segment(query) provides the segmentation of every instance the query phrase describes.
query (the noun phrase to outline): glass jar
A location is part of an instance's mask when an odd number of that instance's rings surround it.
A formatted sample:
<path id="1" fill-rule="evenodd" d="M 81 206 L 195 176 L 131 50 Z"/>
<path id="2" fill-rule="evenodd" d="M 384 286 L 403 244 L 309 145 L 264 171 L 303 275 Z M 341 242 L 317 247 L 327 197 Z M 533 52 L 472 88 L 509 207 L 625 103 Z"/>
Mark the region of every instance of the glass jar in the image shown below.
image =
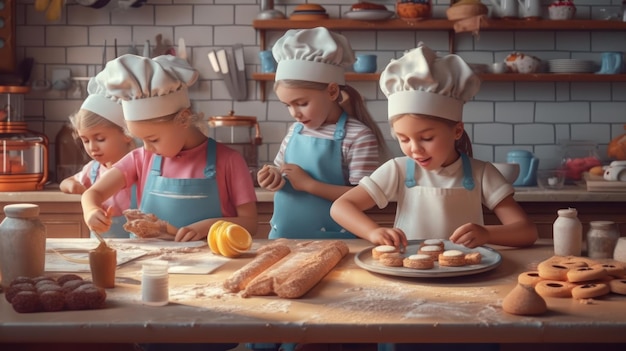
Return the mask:
<path id="1" fill-rule="evenodd" d="M 576 181 L 583 179 L 583 174 L 593 167 L 602 165 L 601 163 L 597 148 L 597 143 L 587 140 L 567 140 L 561 142 L 562 152 L 562 167 L 565 171 L 566 180 L 572 180 Z"/>
<path id="2" fill-rule="evenodd" d="M 407 20 L 418 20 L 427 19 L 432 17 L 432 0 L 396 0 L 396 12 L 399 18 Z"/>
<path id="3" fill-rule="evenodd" d="M 614 222 L 610 221 L 590 221 L 590 227 L 587 233 L 587 255 L 591 258 L 612 258 L 617 241 L 620 235 Z"/>
<path id="4" fill-rule="evenodd" d="M 45 266 L 46 229 L 38 217 L 40 210 L 39 206 L 35 204 L 22 203 L 18 204 L 5 205 L 4 210 L 5 218 L 0 224 L 0 260 L 1 282 L 2 287 L 7 288 L 14 279 L 21 276 L 32 278 L 43 275 Z"/>

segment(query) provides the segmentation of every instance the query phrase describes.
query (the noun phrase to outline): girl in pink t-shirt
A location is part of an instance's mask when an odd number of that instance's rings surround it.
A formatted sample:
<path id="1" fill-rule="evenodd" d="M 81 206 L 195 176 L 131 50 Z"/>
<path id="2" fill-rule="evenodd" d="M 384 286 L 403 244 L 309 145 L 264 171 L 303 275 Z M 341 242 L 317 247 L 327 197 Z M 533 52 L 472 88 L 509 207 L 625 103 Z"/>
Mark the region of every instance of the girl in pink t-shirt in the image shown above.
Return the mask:
<path id="1" fill-rule="evenodd" d="M 174 227 L 175 233 L 169 232 L 167 237 L 180 241 L 201 240 L 206 238 L 210 226 L 218 220 L 224 220 L 241 225 L 254 236 L 257 224 L 256 195 L 246 162 L 239 153 L 206 136 L 199 127 L 205 125 L 201 117 L 191 111 L 187 87 L 195 82 L 199 73 L 184 60 L 167 55 L 151 59 L 133 55 L 124 55 L 107 63 L 102 79 L 108 91 L 121 102 L 127 126 L 132 135 L 142 140 L 145 147 L 134 150 L 117 163 L 100 181 L 84 193 L 81 201 L 85 220 L 88 226 L 97 231 L 109 229 L 110 220 L 100 203 L 116 192 L 133 184 L 137 185 L 139 210 L 144 213 L 150 213 Z"/>

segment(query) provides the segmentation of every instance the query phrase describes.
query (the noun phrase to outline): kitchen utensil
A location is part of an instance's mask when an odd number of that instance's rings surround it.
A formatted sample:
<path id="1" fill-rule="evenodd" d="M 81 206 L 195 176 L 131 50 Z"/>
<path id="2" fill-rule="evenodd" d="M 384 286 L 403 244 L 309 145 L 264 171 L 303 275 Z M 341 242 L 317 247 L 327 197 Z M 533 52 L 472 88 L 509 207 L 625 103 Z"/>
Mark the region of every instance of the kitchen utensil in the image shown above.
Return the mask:
<path id="1" fill-rule="evenodd" d="M 221 49 L 217 51 L 209 51 L 208 56 L 210 62 L 213 69 L 223 80 L 230 95 L 234 100 L 238 96 L 235 90 L 233 83 L 233 79 L 231 75 L 231 70 L 228 61 L 227 55 L 225 49 Z"/>
<path id="2" fill-rule="evenodd" d="M 187 56 L 186 46 L 184 38 L 180 37 L 178 41 L 178 47 L 176 50 L 176 56 L 185 60 L 188 60 L 188 54 Z"/>
<path id="3" fill-rule="evenodd" d="M 244 53 L 242 44 L 235 44 L 233 47 L 234 62 L 235 62 L 237 80 L 236 89 L 238 94 L 236 98 L 237 101 L 244 101 L 247 97 L 247 85 L 245 68 Z"/>
<path id="4" fill-rule="evenodd" d="M 278 10 L 274 9 L 274 0 L 261 0 L 261 12 L 257 13 L 256 19 L 264 20 L 271 19 L 282 19 L 286 18 L 285 14 Z"/>
<path id="5" fill-rule="evenodd" d="M 513 184 L 515 186 L 532 186 L 536 185 L 536 179 L 537 171 L 539 163 L 539 159 L 534 156 L 531 152 L 524 150 L 513 150 L 507 153 L 507 163 L 518 163 L 520 166 L 520 173 L 518 177 Z"/>
<path id="6" fill-rule="evenodd" d="M 149 40 L 146 40 L 144 44 L 142 55 L 144 57 L 150 58 L 150 51 L 151 45 Z"/>
<path id="7" fill-rule="evenodd" d="M 526 19 L 541 19 L 541 0 L 517 0 L 519 5 L 519 17 Z"/>
<path id="8" fill-rule="evenodd" d="M 492 13 L 494 17 L 499 18 L 518 18 L 518 5 L 517 0 L 489 0 L 492 6 Z"/>
<path id="9" fill-rule="evenodd" d="M 101 70 L 104 70 L 105 66 L 106 68 L 107 58 L 107 51 L 106 53 L 107 47 L 107 42 L 105 38 L 104 42 L 102 56 L 102 66 Z"/>
<path id="10" fill-rule="evenodd" d="M 165 44 L 162 34 L 157 34 L 155 38 L 155 44 L 156 42 L 154 49 L 152 53 L 152 57 L 155 57 L 166 54 L 166 53 L 169 48 L 169 46 Z"/>

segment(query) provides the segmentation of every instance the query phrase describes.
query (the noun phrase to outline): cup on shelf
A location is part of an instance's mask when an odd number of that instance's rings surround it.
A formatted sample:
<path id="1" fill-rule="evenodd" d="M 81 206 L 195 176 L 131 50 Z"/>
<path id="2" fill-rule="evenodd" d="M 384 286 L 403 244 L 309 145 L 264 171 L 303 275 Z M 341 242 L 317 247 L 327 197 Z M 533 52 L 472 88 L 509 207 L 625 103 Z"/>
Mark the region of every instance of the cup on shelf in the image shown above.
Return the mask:
<path id="1" fill-rule="evenodd" d="M 358 73 L 375 73 L 377 70 L 377 56 L 373 54 L 356 54 L 356 60 L 353 66 L 353 70 Z"/>
<path id="2" fill-rule="evenodd" d="M 260 52 L 259 51 L 259 55 L 261 67 L 261 72 L 266 73 L 271 73 L 276 72 L 277 66 L 277 64 L 273 56 L 273 54 L 271 50 L 265 50 Z"/>
<path id="3" fill-rule="evenodd" d="M 489 72 L 495 74 L 502 74 L 507 72 L 508 70 L 506 63 L 502 62 L 494 62 L 496 63 L 492 63 L 489 67 Z"/>

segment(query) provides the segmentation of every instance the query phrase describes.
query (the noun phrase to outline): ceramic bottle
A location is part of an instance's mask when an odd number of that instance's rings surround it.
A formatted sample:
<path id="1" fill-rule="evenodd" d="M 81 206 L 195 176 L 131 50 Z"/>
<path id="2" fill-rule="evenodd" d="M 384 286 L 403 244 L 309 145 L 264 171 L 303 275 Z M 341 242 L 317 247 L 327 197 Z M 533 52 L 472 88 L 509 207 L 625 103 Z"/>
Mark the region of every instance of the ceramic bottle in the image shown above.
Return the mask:
<path id="1" fill-rule="evenodd" d="M 566 209 L 561 209 L 557 211 L 558 216 L 553 225 L 554 254 L 561 256 L 581 256 L 582 250 L 582 225 L 577 216 L 577 210 L 574 208 L 568 208 Z"/>
<path id="2" fill-rule="evenodd" d="M 16 278 L 22 276 L 34 278 L 43 275 L 45 266 L 46 229 L 38 217 L 40 209 L 38 205 L 23 203 L 21 204 L 11 204 L 4 207 L 5 218 L 0 224 L 0 256 L 1 284 L 5 289 Z"/>

